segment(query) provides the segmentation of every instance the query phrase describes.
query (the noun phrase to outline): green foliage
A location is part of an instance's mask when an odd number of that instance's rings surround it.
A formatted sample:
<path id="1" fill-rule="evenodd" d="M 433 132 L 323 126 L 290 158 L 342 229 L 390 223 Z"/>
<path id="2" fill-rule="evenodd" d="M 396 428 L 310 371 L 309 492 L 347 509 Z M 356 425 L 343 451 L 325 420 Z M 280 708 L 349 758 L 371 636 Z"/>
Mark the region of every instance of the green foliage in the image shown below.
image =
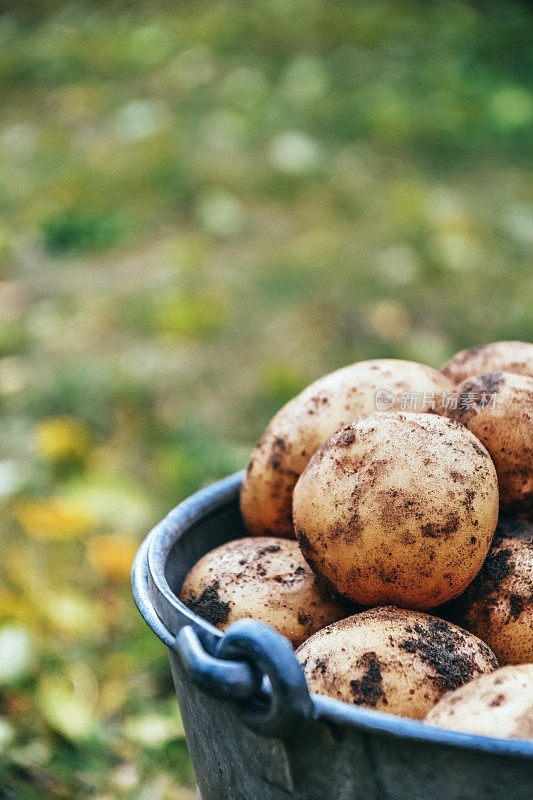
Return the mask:
<path id="1" fill-rule="evenodd" d="M 125 227 L 122 221 L 117 217 L 111 217 L 103 213 L 72 209 L 66 209 L 49 217 L 43 221 L 42 225 L 45 247 L 52 253 L 58 254 L 68 252 L 105 250 L 118 243 L 124 235 Z"/>
<path id="2" fill-rule="evenodd" d="M 224 324 L 224 308 L 214 297 L 186 294 L 187 295 L 166 296 L 157 301 L 153 310 L 152 323 L 154 330 L 171 335 L 177 338 L 192 339 L 206 339 Z"/>

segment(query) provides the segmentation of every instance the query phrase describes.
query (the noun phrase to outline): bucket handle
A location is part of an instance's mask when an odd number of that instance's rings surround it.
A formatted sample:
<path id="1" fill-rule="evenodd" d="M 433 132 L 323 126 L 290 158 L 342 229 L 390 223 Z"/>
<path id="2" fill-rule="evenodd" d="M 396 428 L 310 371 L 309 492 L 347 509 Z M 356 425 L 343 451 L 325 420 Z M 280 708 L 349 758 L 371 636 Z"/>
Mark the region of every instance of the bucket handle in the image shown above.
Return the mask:
<path id="1" fill-rule="evenodd" d="M 303 671 L 287 639 L 262 622 L 250 619 L 243 619 L 232 624 L 218 642 L 213 656 L 206 652 L 195 629 L 189 624 L 178 632 L 175 643 L 175 649 L 185 670 L 199 688 L 218 699 L 231 701 L 237 714 L 248 727 L 259 734 L 279 737 L 293 735 L 314 718 L 314 705 L 308 690 Z"/>
<path id="2" fill-rule="evenodd" d="M 222 699 L 234 701 L 246 701 L 260 693 L 262 682 L 262 674 L 250 663 L 243 661 L 233 661 L 211 656 L 204 648 L 198 634 L 191 625 L 186 625 L 179 631 L 172 648 L 178 655 L 185 670 L 198 688 L 218 699 Z"/>
<path id="3" fill-rule="evenodd" d="M 181 628 L 176 637 L 168 630 L 153 608 L 150 593 L 147 555 L 151 539 L 149 535 L 141 545 L 132 566 L 132 587 L 134 599 L 146 623 L 169 649 L 177 654 L 185 670 L 195 684 L 203 691 L 218 699 L 233 702 L 235 711 L 249 728 L 263 735 L 289 735 L 315 716 L 315 708 L 307 687 L 304 674 L 288 640 L 264 623 L 249 618 L 232 623 L 222 637 L 208 636 L 207 632 L 190 624 Z"/>

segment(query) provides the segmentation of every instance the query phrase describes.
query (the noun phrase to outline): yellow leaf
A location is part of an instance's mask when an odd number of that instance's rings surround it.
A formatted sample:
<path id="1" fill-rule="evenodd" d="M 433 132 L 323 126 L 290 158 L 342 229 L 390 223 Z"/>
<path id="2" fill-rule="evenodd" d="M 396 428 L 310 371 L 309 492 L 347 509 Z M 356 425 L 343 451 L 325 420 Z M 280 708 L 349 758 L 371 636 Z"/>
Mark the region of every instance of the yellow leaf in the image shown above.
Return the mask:
<path id="1" fill-rule="evenodd" d="M 114 676 L 101 687 L 98 706 L 101 713 L 105 716 L 110 716 L 119 712 L 128 700 L 128 691 L 126 682 L 122 676 L 118 677 Z M 131 664 L 128 666 L 131 668 Z"/>
<path id="2" fill-rule="evenodd" d="M 94 474 L 89 472 L 84 474 L 83 480 L 76 483 L 69 484 L 65 496 L 83 508 L 94 517 L 95 521 L 99 526 L 108 530 L 127 530 L 141 533 L 146 530 L 152 517 L 153 511 L 140 486 L 117 478 L 115 475 L 104 472 Z"/>
<path id="3" fill-rule="evenodd" d="M 97 722 L 95 709 L 98 693 L 98 686 L 96 678 L 92 670 L 86 664 L 77 663 L 69 665 L 66 675 L 51 675 L 43 676 L 39 682 L 36 694 L 36 701 L 41 713 L 50 726 L 71 741 L 83 741 L 95 734 Z"/>
<path id="4" fill-rule="evenodd" d="M 132 564 L 138 545 L 127 536 L 112 535 L 108 536 L 94 536 L 87 542 L 87 552 L 90 563 L 107 577 L 113 580 L 129 580 Z"/>
<path id="5" fill-rule="evenodd" d="M 90 442 L 88 431 L 82 423 L 74 418 L 64 417 L 46 419 L 37 426 L 36 433 L 36 441 L 39 454 L 45 460 L 56 463 L 74 460 L 82 460 L 88 455 Z"/>
<path id="6" fill-rule="evenodd" d="M 68 539 L 85 533 L 93 526 L 93 520 L 89 513 L 78 504 L 68 499 L 52 498 L 48 499 L 23 501 L 16 506 L 15 513 L 17 518 L 24 528 L 29 536 L 38 539 Z"/>
<path id="7" fill-rule="evenodd" d="M 124 726 L 124 735 L 132 741 L 145 747 L 154 748 L 160 748 L 170 741 L 180 738 L 184 738 L 184 732 L 180 719 L 161 714 L 153 713 L 148 713 L 143 715 L 127 719 Z"/>
<path id="8" fill-rule="evenodd" d="M 97 607 L 87 599 L 80 595 L 65 591 L 53 592 L 47 593 L 40 593 L 41 610 L 45 615 L 47 622 L 57 631 L 64 635 L 78 638 L 95 636 L 101 625 Z"/>
<path id="9" fill-rule="evenodd" d="M 20 613 L 19 606 L 20 602 L 18 597 L 7 591 L 0 591 L 0 617 L 14 619 L 23 619 L 25 615 Z"/>

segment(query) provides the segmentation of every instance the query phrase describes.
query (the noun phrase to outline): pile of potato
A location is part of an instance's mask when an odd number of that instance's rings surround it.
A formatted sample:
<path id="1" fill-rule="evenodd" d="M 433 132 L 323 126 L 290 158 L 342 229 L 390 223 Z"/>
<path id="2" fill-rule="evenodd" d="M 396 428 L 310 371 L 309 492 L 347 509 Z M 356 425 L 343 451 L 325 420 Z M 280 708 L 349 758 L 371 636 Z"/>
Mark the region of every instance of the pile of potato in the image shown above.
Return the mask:
<path id="1" fill-rule="evenodd" d="M 356 363 L 317 380 L 276 414 L 254 452 L 241 491 L 241 511 L 251 536 L 224 544 L 201 558 L 181 587 L 180 600 L 221 630 L 237 619 L 251 617 L 269 623 L 293 643 L 311 691 L 343 701 L 453 729 L 500 737 L 533 739 L 533 344 L 501 341 L 457 354 L 441 372 L 420 364 L 399 360 L 379 360 Z"/>

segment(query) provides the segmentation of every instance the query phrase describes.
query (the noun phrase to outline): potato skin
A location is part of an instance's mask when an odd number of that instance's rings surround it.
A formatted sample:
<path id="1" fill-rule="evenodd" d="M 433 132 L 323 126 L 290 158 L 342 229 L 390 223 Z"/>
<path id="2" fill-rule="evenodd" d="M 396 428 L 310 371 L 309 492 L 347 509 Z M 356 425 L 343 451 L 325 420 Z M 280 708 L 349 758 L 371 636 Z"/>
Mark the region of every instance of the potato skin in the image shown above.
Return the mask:
<path id="1" fill-rule="evenodd" d="M 390 606 L 371 609 L 335 623 L 316 633 L 299 648 L 296 654 L 303 668 L 310 691 L 349 703 L 421 720 L 444 693 L 498 667 L 497 660 L 488 647 L 474 636 L 452 624 L 435 617 Z"/>
<path id="2" fill-rule="evenodd" d="M 491 455 L 497 471 L 500 493 L 500 502 L 503 513 L 533 517 L 533 378 L 508 372 L 495 372 L 478 375 L 462 382 L 457 388 L 457 408 L 445 408 L 445 415 L 463 424 L 479 438 Z"/>
<path id="3" fill-rule="evenodd" d="M 487 643 L 495 653 L 501 665 L 533 663 L 533 523 L 502 516 L 499 521 L 490 551 L 480 572 L 461 597 L 454 601 L 451 611 L 454 620 Z"/>
<path id="4" fill-rule="evenodd" d="M 450 360 L 442 370 L 443 374 L 457 384 L 470 377 L 488 372 L 504 371 L 533 377 L 533 344 L 519 341 L 501 341 L 461 351 Z"/>
<path id="5" fill-rule="evenodd" d="M 355 363 L 322 377 L 289 402 L 275 415 L 252 455 L 241 493 L 241 510 L 247 529 L 254 535 L 271 534 L 281 536 L 293 537 L 292 514 L 292 495 L 295 484 L 312 455 L 334 431 L 343 425 L 376 410 L 376 392 L 382 389 L 393 394 L 398 408 L 402 392 L 409 391 L 417 392 L 419 412 L 427 410 L 433 406 L 432 391 L 437 397 L 435 407 L 438 412 L 442 393 L 453 389 L 453 384 L 441 373 L 419 363 L 390 359 L 382 359 Z"/>
<path id="6" fill-rule="evenodd" d="M 340 429 L 316 452 L 299 479 L 294 491 L 293 510 L 295 529 L 303 554 L 315 572 L 323 577 L 342 595 L 364 605 L 394 604 L 404 608 L 428 609 L 460 595 L 479 571 L 488 552 L 498 517 L 498 487 L 494 466 L 486 450 L 466 428 L 443 417 L 431 414 L 408 414 L 390 412 L 372 414 Z"/>
<path id="7" fill-rule="evenodd" d="M 464 686 L 446 694 L 442 698 L 428 714 L 424 720 L 427 724 L 458 731 L 497 738 L 533 740 L 533 664 L 503 666 L 491 674 L 481 676 Z"/>
<path id="8" fill-rule="evenodd" d="M 181 601 L 197 614 L 222 630 L 238 619 L 254 618 L 268 623 L 297 646 L 318 629 L 351 613 L 343 603 L 328 596 L 303 558 L 295 541 L 272 537 L 256 537 L 235 540 L 222 545 L 203 556 L 187 575 L 179 596 Z"/>

